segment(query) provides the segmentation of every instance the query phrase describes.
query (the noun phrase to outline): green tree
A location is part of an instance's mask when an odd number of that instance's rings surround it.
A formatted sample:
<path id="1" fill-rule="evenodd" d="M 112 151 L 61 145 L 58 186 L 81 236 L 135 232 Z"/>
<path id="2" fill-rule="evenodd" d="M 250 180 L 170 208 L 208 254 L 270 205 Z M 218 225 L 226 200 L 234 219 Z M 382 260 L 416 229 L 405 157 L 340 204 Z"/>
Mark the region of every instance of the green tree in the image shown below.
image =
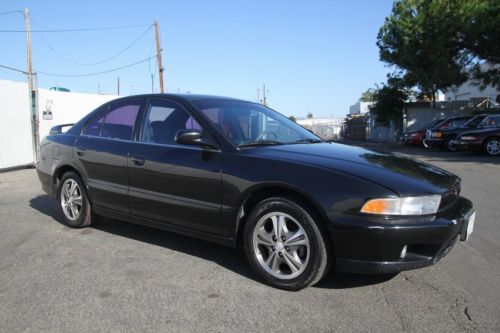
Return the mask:
<path id="1" fill-rule="evenodd" d="M 370 88 L 368 89 L 362 93 L 360 98 L 359 99 L 360 102 L 373 102 L 374 100 L 374 96 L 375 90 L 372 88 Z"/>
<path id="2" fill-rule="evenodd" d="M 395 78 L 389 78 L 388 83 L 383 85 L 374 91 L 375 104 L 369 109 L 375 116 L 376 124 L 383 126 L 389 126 L 392 121 L 397 129 L 401 128 L 402 119 L 404 103 L 408 99 L 409 91 L 401 86 L 402 84 L 401 79 Z"/>
<path id="3" fill-rule="evenodd" d="M 463 35 L 462 43 L 464 48 L 475 61 L 472 72 L 475 78 L 481 82 L 483 88 L 488 85 L 492 85 L 500 90 L 500 68 L 496 67 L 492 67 L 485 71 L 480 69 L 480 61 L 483 60 L 491 64 L 500 64 L 500 2 L 497 0 L 472 0 L 470 1 L 464 1 L 462 12 L 464 16 L 462 25 Z"/>
<path id="4" fill-rule="evenodd" d="M 313 119 L 313 114 L 310 112 L 307 113 L 307 118 L 311 119 L 312 117 Z"/>
<path id="5" fill-rule="evenodd" d="M 296 122 L 297 120 L 295 116 L 292 115 L 288 117 L 291 121 Z"/>
<path id="6" fill-rule="evenodd" d="M 461 1 L 433 0 L 401 0 L 394 3 L 391 14 L 380 29 L 377 39 L 377 43 L 381 60 L 397 68 L 396 73 L 400 76 L 407 87 L 417 87 L 422 95 L 435 102 L 436 93 L 440 90 L 446 90 L 452 86 L 461 84 L 467 80 L 466 67 L 470 62 L 470 57 L 464 52 L 461 44 L 462 36 L 459 28 L 464 19 L 461 10 Z"/>

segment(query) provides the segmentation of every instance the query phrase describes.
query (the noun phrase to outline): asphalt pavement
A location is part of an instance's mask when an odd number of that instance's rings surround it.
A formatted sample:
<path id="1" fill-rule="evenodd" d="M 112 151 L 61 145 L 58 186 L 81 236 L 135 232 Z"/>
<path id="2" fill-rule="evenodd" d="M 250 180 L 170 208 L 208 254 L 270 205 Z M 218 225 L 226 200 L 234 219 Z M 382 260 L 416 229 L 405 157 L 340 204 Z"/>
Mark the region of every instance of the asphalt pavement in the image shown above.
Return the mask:
<path id="1" fill-rule="evenodd" d="M 347 274 L 332 272 L 320 284 L 298 292 L 287 292 L 271 288 L 257 281 L 246 260 L 242 251 L 175 234 L 105 218 L 87 229 L 72 229 L 64 226 L 56 203 L 41 190 L 35 170 L 29 169 L 0 173 L 0 332 L 9 332 L 305 332 L 362 331 L 385 332 L 463 332 L 467 331 L 500 332 L 500 158 L 492 158 L 472 153 L 450 153 L 395 146 L 377 147 L 408 155 L 441 167 L 459 175 L 463 179 L 462 194 L 473 201 L 477 210 L 475 230 L 467 242 L 459 242 L 449 254 L 435 266 L 388 276 Z"/>

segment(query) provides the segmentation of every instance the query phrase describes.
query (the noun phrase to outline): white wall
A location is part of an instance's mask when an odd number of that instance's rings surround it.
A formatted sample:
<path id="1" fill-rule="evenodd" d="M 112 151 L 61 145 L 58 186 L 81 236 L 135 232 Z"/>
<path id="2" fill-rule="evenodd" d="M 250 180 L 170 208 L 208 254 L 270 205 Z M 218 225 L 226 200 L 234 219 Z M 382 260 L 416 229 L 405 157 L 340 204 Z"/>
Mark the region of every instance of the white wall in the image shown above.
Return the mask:
<path id="1" fill-rule="evenodd" d="M 40 139 L 48 135 L 50 128 L 56 125 L 76 122 L 99 106 L 108 101 L 119 97 L 115 95 L 103 95 L 68 92 L 53 91 L 45 89 L 38 89 L 38 96 L 39 120 L 39 135 Z"/>
<path id="2" fill-rule="evenodd" d="M 500 93 L 497 89 L 490 85 L 481 90 L 478 84 L 480 82 L 475 80 L 470 79 L 463 84 L 457 87 L 454 87 L 449 91 L 445 93 L 445 101 L 467 101 L 473 98 L 488 98 L 495 103 L 497 97 Z M 481 70 L 484 71 L 491 69 L 495 67 L 500 69 L 500 65 L 493 66 L 484 62 L 481 66 Z"/>
<path id="3" fill-rule="evenodd" d="M 460 86 L 455 88 L 454 91 L 447 92 L 445 95 L 445 101 L 452 100 L 450 101 L 459 100 L 466 101 L 472 98 L 488 98 L 492 101 L 495 101 L 500 92 L 495 89 L 494 87 L 490 86 L 486 87 L 482 92 L 478 86 L 473 84 L 473 81 L 468 81 Z"/>
<path id="4" fill-rule="evenodd" d="M 354 115 L 364 114 L 368 112 L 369 112 L 369 107 L 373 105 L 375 103 L 371 102 L 358 102 L 350 106 L 349 110 L 349 114 Z"/>
<path id="5" fill-rule="evenodd" d="M 0 169 L 15 167 L 35 163 L 32 134 L 28 87 L 28 83 L 0 80 Z M 53 91 L 45 89 L 38 89 L 39 136 L 40 140 L 48 134 L 51 127 L 59 124 L 74 123 L 99 106 L 108 101 L 119 97 L 114 95 L 103 95 Z"/>
<path id="6" fill-rule="evenodd" d="M 317 135 L 318 135 L 324 139 L 330 139 L 334 137 L 338 137 L 340 135 L 342 123 L 343 123 L 343 119 L 339 118 L 308 118 L 304 119 L 298 119 L 297 122 L 300 125 L 310 129 Z"/>
<path id="7" fill-rule="evenodd" d="M 19 82 L 0 80 L 0 169 L 10 168 L 12 167 L 30 164 L 34 162 L 34 158 L 31 123 L 29 100 L 28 84 Z"/>

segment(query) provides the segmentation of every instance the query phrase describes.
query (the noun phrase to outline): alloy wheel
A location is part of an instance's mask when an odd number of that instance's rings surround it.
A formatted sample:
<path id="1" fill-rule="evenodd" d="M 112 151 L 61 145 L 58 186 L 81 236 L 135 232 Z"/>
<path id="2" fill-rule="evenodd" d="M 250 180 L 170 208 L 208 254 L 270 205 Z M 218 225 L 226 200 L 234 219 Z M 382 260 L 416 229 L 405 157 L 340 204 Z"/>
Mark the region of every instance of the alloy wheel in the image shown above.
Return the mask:
<path id="1" fill-rule="evenodd" d="M 453 139 L 447 141 L 447 148 L 448 150 L 453 152 L 458 150 L 458 146 L 454 143 Z"/>
<path id="2" fill-rule="evenodd" d="M 60 194 L 61 202 L 61 206 L 65 216 L 70 220 L 73 221 L 77 220 L 80 216 L 82 211 L 82 192 L 77 182 L 73 179 L 69 178 L 63 184 L 61 188 L 61 196 Z"/>
<path id="3" fill-rule="evenodd" d="M 495 139 L 491 140 L 487 143 L 486 149 L 489 155 L 493 155 L 495 156 L 500 154 L 500 141 Z"/>
<path id="4" fill-rule="evenodd" d="M 254 229 L 253 236 L 253 250 L 259 263 L 263 269 L 274 277 L 281 279 L 292 279 L 300 275 L 306 269 L 310 256 L 310 244 L 309 239 L 302 225 L 294 218 L 287 214 L 279 212 L 272 212 L 263 216 L 257 223 Z"/>

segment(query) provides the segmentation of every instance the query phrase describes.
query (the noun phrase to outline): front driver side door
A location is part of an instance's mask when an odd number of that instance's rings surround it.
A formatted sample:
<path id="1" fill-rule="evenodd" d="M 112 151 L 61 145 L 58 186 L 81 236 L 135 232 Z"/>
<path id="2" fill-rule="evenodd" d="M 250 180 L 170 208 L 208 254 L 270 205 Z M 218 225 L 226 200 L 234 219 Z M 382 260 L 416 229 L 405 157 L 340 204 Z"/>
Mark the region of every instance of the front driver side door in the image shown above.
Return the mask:
<path id="1" fill-rule="evenodd" d="M 215 234 L 221 234 L 221 152 L 217 150 L 206 150 L 201 147 L 179 144 L 175 142 L 174 137 L 178 130 L 189 128 L 201 129 L 198 123 L 184 107 L 175 101 L 159 98 L 150 100 L 144 111 L 144 118 L 140 136 L 138 141 L 132 143 L 129 160 L 129 200 L 131 213 L 135 215 L 174 225 Z"/>

